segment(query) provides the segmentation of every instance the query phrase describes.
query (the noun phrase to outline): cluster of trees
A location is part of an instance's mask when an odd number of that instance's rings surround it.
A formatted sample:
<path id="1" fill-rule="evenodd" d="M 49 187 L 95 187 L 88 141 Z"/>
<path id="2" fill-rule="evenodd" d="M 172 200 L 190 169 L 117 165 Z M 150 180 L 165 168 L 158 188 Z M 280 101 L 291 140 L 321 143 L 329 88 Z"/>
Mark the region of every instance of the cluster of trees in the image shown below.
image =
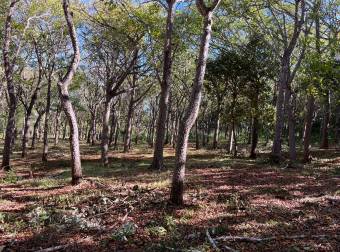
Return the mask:
<path id="1" fill-rule="evenodd" d="M 82 177 L 79 141 L 101 146 L 101 160 L 104 166 L 109 164 L 109 149 L 118 149 L 121 142 L 123 152 L 128 152 L 134 144 L 146 143 L 155 150 L 151 167 L 154 171 L 164 169 L 163 151 L 166 144 L 176 149 L 176 165 L 173 175 L 171 201 L 175 204 L 183 204 L 185 168 L 189 138 L 197 147 L 226 148 L 226 152 L 236 156 L 241 141 L 249 145 L 249 158 L 256 158 L 258 140 L 263 139 L 267 145 L 272 143 L 271 157 L 273 162 L 282 162 L 282 148 L 288 139 L 289 166 L 294 166 L 297 161 L 297 149 L 302 146 L 304 163 L 310 161 L 310 147 L 312 143 L 319 143 L 321 148 L 329 148 L 330 138 L 336 145 L 340 140 L 340 108 L 338 87 L 340 80 L 339 36 L 340 32 L 339 24 L 340 4 L 339 0 L 243 1 L 200 0 L 190 1 L 167 0 L 147 1 L 101 1 L 5 0 L 0 3 L 2 33 L 0 38 L 3 43 L 0 94 L 0 133 L 4 141 L 2 168 L 11 170 L 11 155 L 17 139 L 21 140 L 20 148 L 22 157 L 26 157 L 30 139 L 32 149 L 38 140 L 43 142 L 42 161 L 48 161 L 49 145 L 53 142 L 56 146 L 60 138 L 69 138 L 72 164 L 72 184 L 78 184 Z"/>

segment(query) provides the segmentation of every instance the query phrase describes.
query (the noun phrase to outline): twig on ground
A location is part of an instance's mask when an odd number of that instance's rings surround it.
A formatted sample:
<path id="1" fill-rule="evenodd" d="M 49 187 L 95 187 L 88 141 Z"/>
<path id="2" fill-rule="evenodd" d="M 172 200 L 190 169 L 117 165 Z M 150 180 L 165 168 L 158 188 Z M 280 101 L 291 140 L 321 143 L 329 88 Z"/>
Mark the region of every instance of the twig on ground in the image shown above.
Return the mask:
<path id="1" fill-rule="evenodd" d="M 206 231 L 206 235 L 208 239 L 208 240 L 214 249 L 217 251 L 219 250 L 217 246 L 215 241 L 214 240 L 210 235 L 209 231 L 207 229 Z"/>
<path id="2" fill-rule="evenodd" d="M 61 245 L 47 248 L 35 251 L 36 252 L 52 252 L 67 248 L 68 246 L 69 248 L 70 244 L 65 244 L 67 245 Z"/>
<path id="3" fill-rule="evenodd" d="M 226 250 L 232 252 L 239 252 L 239 251 L 232 248 L 226 245 L 223 245 Z"/>
<path id="4" fill-rule="evenodd" d="M 235 241 L 254 242 L 263 242 L 275 240 L 280 239 L 295 239 L 314 238 L 336 238 L 340 237 L 337 235 L 333 236 L 323 235 L 309 235 L 311 236 L 305 235 L 296 235 L 294 236 L 277 236 L 262 238 L 254 237 L 234 236 L 223 236 L 215 238 L 216 241 L 222 240 L 223 241 L 228 241 L 232 240 Z"/>

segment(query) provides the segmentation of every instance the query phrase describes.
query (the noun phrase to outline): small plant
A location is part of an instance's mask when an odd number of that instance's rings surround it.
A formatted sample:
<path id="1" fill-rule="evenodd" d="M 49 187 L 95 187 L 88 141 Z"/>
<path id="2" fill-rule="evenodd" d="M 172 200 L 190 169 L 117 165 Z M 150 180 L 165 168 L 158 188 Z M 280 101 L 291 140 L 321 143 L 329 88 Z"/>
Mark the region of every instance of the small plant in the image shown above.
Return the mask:
<path id="1" fill-rule="evenodd" d="M 174 220 L 173 216 L 168 215 L 166 216 L 165 217 L 165 223 L 166 229 L 170 232 L 172 232 L 176 230 L 176 226 L 177 226 L 175 219 Z"/>
<path id="2" fill-rule="evenodd" d="M 162 237 L 166 235 L 167 234 L 167 230 L 162 226 L 155 226 L 151 227 L 148 227 L 147 230 L 147 234 L 148 232 L 151 236 L 156 237 Z"/>
<path id="3" fill-rule="evenodd" d="M 38 207 L 34 209 L 29 213 L 28 212 L 27 217 L 30 219 L 29 222 L 32 226 L 37 227 L 45 225 L 46 222 L 50 217 L 48 213 L 45 209 L 41 207 Z"/>
<path id="4" fill-rule="evenodd" d="M 117 230 L 116 231 L 112 236 L 112 239 L 118 241 L 128 241 L 128 238 L 133 236 L 136 233 L 137 225 L 131 222 L 128 222 L 124 224 Z"/>
<path id="5" fill-rule="evenodd" d="M 248 201 L 237 193 L 231 193 L 227 198 L 226 203 L 227 205 L 230 209 L 239 211 L 240 210 L 244 210 L 249 206 Z"/>
<path id="6" fill-rule="evenodd" d="M 18 179 L 16 172 L 13 170 L 8 170 L 10 171 L 6 172 L 5 177 L 3 179 L 3 183 L 7 183 L 10 184 L 15 183 L 19 180 Z"/>

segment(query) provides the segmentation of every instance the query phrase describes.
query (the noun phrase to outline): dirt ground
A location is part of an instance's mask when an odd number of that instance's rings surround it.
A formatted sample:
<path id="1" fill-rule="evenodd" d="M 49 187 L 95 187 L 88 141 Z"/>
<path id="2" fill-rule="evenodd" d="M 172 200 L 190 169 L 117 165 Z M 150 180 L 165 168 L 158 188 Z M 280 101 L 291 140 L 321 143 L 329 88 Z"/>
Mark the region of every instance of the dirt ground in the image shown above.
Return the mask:
<path id="1" fill-rule="evenodd" d="M 67 142 L 51 149 L 50 160 L 46 165 L 40 161 L 40 147 L 31 151 L 25 160 L 19 159 L 20 153 L 14 153 L 14 172 L 8 173 L 0 172 L 0 251 L 37 251 L 41 249 L 54 247 L 54 251 L 255 251 L 340 251 L 340 156 L 338 150 L 313 150 L 313 163 L 293 169 L 288 169 L 283 166 L 272 166 L 268 161 L 268 150 L 262 152 L 257 160 L 251 160 L 241 156 L 233 159 L 222 151 L 200 150 L 190 149 L 188 158 L 186 187 L 185 206 L 176 208 L 168 203 L 171 174 L 174 163 L 174 150 L 166 148 L 166 171 L 156 172 L 149 170 L 153 151 L 143 145 L 127 154 L 116 151 L 111 151 L 110 167 L 101 167 L 99 146 L 90 147 L 85 144 L 81 145 L 84 180 L 79 186 L 70 186 L 70 170 Z"/>

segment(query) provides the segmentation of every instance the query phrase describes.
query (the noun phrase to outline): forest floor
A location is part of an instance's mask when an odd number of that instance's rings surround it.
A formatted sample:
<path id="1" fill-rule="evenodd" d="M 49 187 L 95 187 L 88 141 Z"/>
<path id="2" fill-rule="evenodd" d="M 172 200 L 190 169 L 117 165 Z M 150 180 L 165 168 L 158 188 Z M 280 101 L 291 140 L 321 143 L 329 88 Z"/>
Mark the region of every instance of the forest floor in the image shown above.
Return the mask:
<path id="1" fill-rule="evenodd" d="M 256 161 L 244 157 L 232 158 L 221 151 L 189 149 L 185 198 L 186 205 L 182 207 L 174 207 L 168 203 L 171 174 L 174 163 L 174 152 L 171 148 L 166 149 L 166 171 L 156 172 L 149 170 L 152 157 L 152 150 L 142 146 L 127 154 L 111 151 L 110 167 L 102 167 L 100 163 L 100 152 L 98 146 L 92 147 L 82 144 L 82 162 L 85 179 L 80 185 L 70 186 L 70 171 L 68 151 L 68 144 L 65 142 L 51 149 L 50 161 L 46 164 L 41 163 L 39 150 L 30 150 L 29 156 L 24 160 L 20 158 L 20 153 L 14 153 L 14 172 L 8 173 L 0 172 L 0 251 L 36 251 L 41 249 L 54 247 L 54 251 L 90 251 L 211 251 L 215 250 L 230 251 L 340 251 L 340 156 L 338 150 L 313 150 L 313 163 L 294 169 L 288 169 L 283 166 L 272 166 L 268 161 L 268 150 L 264 150 Z M 229 236 L 238 236 L 261 239 L 252 241 Z"/>

